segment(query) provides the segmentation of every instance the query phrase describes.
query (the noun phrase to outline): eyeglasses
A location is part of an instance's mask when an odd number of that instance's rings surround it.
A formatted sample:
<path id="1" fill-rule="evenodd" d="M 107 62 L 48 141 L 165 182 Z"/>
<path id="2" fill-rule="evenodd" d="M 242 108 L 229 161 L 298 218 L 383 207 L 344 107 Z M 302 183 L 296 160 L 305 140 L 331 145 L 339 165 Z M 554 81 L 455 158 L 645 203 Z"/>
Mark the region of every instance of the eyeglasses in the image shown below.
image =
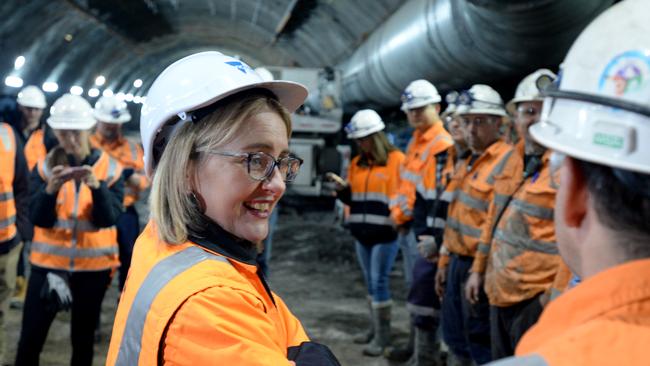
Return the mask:
<path id="1" fill-rule="evenodd" d="M 560 173 L 559 171 L 564 162 L 566 155 L 562 153 L 556 151 L 552 151 L 549 161 L 551 186 L 556 189 L 558 189 L 560 185 Z"/>
<path id="2" fill-rule="evenodd" d="M 521 117 L 533 117 L 537 115 L 541 112 L 540 109 L 532 107 L 525 108 L 523 107 L 519 107 L 516 111 L 518 116 Z"/>
<path id="3" fill-rule="evenodd" d="M 277 166 L 285 182 L 292 182 L 296 177 L 304 160 L 294 156 L 287 156 L 276 159 L 271 155 L 263 152 L 245 153 L 226 152 L 210 150 L 202 150 L 200 149 L 196 151 L 212 154 L 224 156 L 242 158 L 246 162 L 247 172 L 252 179 L 259 181 L 263 181 L 272 177 L 275 168 Z"/>
<path id="4" fill-rule="evenodd" d="M 481 126 L 487 123 L 493 123 L 497 120 L 495 118 L 480 116 L 477 116 L 473 117 L 462 117 L 461 120 L 464 127 L 468 127 L 472 124 L 474 124 L 478 126 Z"/>

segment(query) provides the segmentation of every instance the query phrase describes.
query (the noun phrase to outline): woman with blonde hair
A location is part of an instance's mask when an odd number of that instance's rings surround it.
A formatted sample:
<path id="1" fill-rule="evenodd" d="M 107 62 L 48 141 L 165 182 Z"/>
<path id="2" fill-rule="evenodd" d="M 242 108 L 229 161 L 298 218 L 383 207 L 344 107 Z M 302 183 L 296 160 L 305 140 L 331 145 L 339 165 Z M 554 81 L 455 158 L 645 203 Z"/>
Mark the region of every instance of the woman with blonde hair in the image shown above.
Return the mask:
<path id="1" fill-rule="evenodd" d="M 383 131 L 385 124 L 374 110 L 366 109 L 357 112 L 345 128 L 348 138 L 356 141 L 361 153 L 353 158 L 349 167 L 347 182 L 333 173 L 328 173 L 328 178 L 336 183 L 337 197 L 343 202 L 350 206 L 350 214 L 348 220 L 352 234 L 357 241 L 355 245 L 358 260 L 366 282 L 371 319 L 371 326 L 368 332 L 356 338 L 355 343 L 368 343 L 362 352 L 370 356 L 379 356 L 390 343 L 391 296 L 389 286 L 389 274 L 392 269 L 398 250 L 396 227 L 390 216 L 390 203 L 396 196 L 399 183 L 400 167 L 405 157 L 396 147 L 389 143 Z"/>
<path id="2" fill-rule="evenodd" d="M 294 179 L 302 162 L 288 151 L 288 141 L 291 131 L 290 114 L 305 100 L 307 92 L 303 85 L 284 81 L 264 81 L 245 63 L 217 52 L 203 52 L 186 57 L 169 66 L 153 83 L 142 109 L 141 133 L 145 154 L 145 170 L 153 178 L 151 200 L 151 221 L 136 243 L 131 268 L 117 312 L 106 365 L 212 365 L 339 365 L 327 347 L 310 342 L 302 326 L 279 297 L 271 291 L 256 265 L 257 245 L 267 236 L 269 216 L 285 190 L 285 183 Z"/>

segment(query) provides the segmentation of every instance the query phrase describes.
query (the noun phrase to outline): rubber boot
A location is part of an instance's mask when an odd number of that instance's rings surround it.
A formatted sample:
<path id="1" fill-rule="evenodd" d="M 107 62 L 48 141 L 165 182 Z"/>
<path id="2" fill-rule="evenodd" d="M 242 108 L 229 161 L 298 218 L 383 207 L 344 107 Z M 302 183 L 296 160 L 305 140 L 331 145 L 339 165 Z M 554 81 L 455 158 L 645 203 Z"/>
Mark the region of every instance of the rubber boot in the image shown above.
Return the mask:
<path id="1" fill-rule="evenodd" d="M 27 283 L 25 277 L 21 276 L 16 277 L 15 289 L 12 297 L 10 300 L 10 307 L 13 309 L 22 309 L 24 302 L 26 293 Z"/>
<path id="2" fill-rule="evenodd" d="M 364 348 L 363 353 L 365 355 L 375 357 L 382 355 L 385 349 L 390 345 L 391 337 L 391 307 L 392 303 L 389 301 L 378 304 L 376 303 L 372 303 L 373 311 L 373 322 L 375 331 L 375 335 L 369 344 Z"/>
<path id="3" fill-rule="evenodd" d="M 369 322 L 369 327 L 367 331 L 357 335 L 353 339 L 354 344 L 367 344 L 373 339 L 374 335 L 374 327 L 373 316 L 372 299 L 369 297 L 367 297 L 368 308 L 370 317 Z"/>
<path id="4" fill-rule="evenodd" d="M 437 340 L 436 331 L 415 327 L 415 344 L 413 356 L 408 366 L 435 366 L 442 365 L 440 346 L 439 342 Z"/>
<path id="5" fill-rule="evenodd" d="M 414 349 L 415 335 L 415 331 L 413 323 L 411 321 L 409 331 L 409 335 L 407 343 L 399 346 L 400 347 L 390 347 L 385 350 L 384 355 L 389 361 L 396 362 L 404 362 L 411 359 Z"/>

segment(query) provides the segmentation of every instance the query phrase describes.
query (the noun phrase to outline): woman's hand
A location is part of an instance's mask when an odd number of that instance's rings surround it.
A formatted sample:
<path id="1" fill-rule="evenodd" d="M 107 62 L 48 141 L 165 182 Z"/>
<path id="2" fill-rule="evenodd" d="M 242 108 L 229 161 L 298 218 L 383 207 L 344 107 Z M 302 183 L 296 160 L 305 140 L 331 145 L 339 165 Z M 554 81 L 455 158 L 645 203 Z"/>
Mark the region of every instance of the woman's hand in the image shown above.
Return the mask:
<path id="1" fill-rule="evenodd" d="M 86 165 L 82 167 L 86 170 L 87 173 L 85 175 L 82 179 L 83 182 L 92 189 L 96 189 L 99 188 L 100 184 L 99 180 L 95 177 L 90 166 Z"/>
<path id="2" fill-rule="evenodd" d="M 328 172 L 324 175 L 327 180 L 335 183 L 335 189 L 336 191 L 340 191 L 347 187 L 347 185 L 348 185 L 346 181 L 336 174 L 332 172 Z"/>

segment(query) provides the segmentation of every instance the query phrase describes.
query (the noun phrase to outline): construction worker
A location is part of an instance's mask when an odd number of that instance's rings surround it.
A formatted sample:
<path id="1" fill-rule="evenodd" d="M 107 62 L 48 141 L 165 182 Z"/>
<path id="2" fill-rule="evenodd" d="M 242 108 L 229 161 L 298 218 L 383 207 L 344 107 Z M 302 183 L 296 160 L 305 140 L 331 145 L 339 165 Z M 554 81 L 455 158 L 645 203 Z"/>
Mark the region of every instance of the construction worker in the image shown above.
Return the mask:
<path id="1" fill-rule="evenodd" d="M 90 137 L 91 145 L 107 153 L 121 164 L 123 168 L 124 194 L 124 211 L 120 216 L 117 222 L 117 229 L 120 264 L 119 285 L 120 292 L 124 285 L 131 262 L 133 246 L 140 232 L 138 212 L 136 211 L 135 204 L 139 198 L 139 194 L 148 187 L 149 183 L 144 172 L 143 151 L 139 144 L 128 140 L 122 133 L 122 125 L 132 119 L 125 102 L 112 97 L 103 96 L 96 102 L 93 114 L 97 122 L 95 134 Z"/>
<path id="2" fill-rule="evenodd" d="M 6 353 L 7 333 L 5 327 L 6 318 L 8 311 L 9 298 L 13 292 L 16 281 L 16 270 L 22 246 L 22 241 L 26 231 L 31 231 L 28 215 L 29 203 L 28 178 L 28 172 L 21 142 L 17 132 L 7 123 L 0 122 L 0 165 L 3 169 L 0 173 L 0 363 L 5 364 Z"/>
<path id="3" fill-rule="evenodd" d="M 454 143 L 444 127 L 439 115 L 441 98 L 435 86 L 426 80 L 420 79 L 412 82 L 405 89 L 401 97 L 402 104 L 401 109 L 406 114 L 410 126 L 415 129 L 406 151 L 406 157 L 401 170 L 399 191 L 391 209 L 391 216 L 397 226 L 399 243 L 404 265 L 404 275 L 409 289 L 412 285 L 412 276 L 415 263 L 419 255 L 417 249 L 417 241 L 411 228 L 413 220 L 413 209 L 416 197 L 416 189 L 428 160 L 435 159 L 435 155 L 444 151 Z M 413 326 L 411 327 L 409 339 L 404 347 L 388 350 L 387 357 L 392 360 L 404 360 L 410 357 L 413 349 L 415 333 Z"/>
<path id="4" fill-rule="evenodd" d="M 80 96 L 64 94 L 52 105 L 47 123 L 52 128 L 60 146 L 52 149 L 45 158 L 38 163 L 31 175 L 30 217 L 34 225 L 34 236 L 30 257 L 31 269 L 23 312 L 22 324 L 15 365 L 37 365 L 49 328 L 57 313 L 62 310 L 71 310 L 72 365 L 92 365 L 94 334 L 103 298 L 111 279 L 111 273 L 119 266 L 117 242 L 116 222 L 122 210 L 123 187 L 120 164 L 101 150 L 91 148 L 89 138 L 91 129 L 96 123 L 91 105 Z"/>
<path id="5" fill-rule="evenodd" d="M 350 207 L 350 213 L 348 220 L 350 230 L 356 241 L 355 247 L 358 261 L 363 273 L 367 289 L 367 294 L 371 320 L 371 326 L 368 332 L 355 339 L 355 343 L 368 343 L 362 353 L 374 357 L 382 355 L 385 348 L 390 345 L 391 297 L 389 276 L 398 252 L 397 233 L 390 215 L 389 203 L 395 198 L 399 184 L 400 169 L 405 155 L 389 142 L 383 132 L 385 125 L 380 116 L 374 110 L 366 109 L 355 113 L 346 128 L 347 138 L 355 141 L 361 153 L 352 159 L 348 169 L 348 182 L 331 172 L 326 176 L 336 184 L 337 198 Z"/>
<path id="6" fill-rule="evenodd" d="M 459 112 L 465 129 L 467 143 L 473 154 L 459 170 L 463 173 L 453 176 L 451 184 L 456 188 L 450 204 L 443 240 L 444 247 L 450 254 L 449 264 L 445 267 L 447 261 L 439 260 L 439 271 L 446 271 L 445 277 L 446 281 L 442 309 L 442 323 L 443 337 L 450 350 L 450 355 L 461 364 L 468 364 L 472 361 L 480 365 L 490 361 L 489 306 L 484 292 L 480 290 L 478 302 L 470 303 L 465 299 L 464 289 L 479 241 L 481 227 L 487 218 L 487 213 L 494 184 L 494 177 L 500 174 L 503 167 L 500 163 L 505 156 L 512 153 L 512 147 L 500 139 L 500 128 L 506 115 L 501 98 L 497 92 L 487 85 L 478 84 L 461 94 Z"/>
<path id="7" fill-rule="evenodd" d="M 285 182 L 295 179 L 302 161 L 289 153 L 288 141 L 291 130 L 290 114 L 305 101 L 308 92 L 302 85 L 284 81 L 265 81 L 244 62 L 217 52 L 201 52 L 178 60 L 162 72 L 152 84 L 142 109 L 140 129 L 144 148 L 145 171 L 153 177 L 151 196 L 151 221 L 136 242 L 131 270 L 118 307 L 106 365 L 192 364 L 257 365 L 339 365 L 327 347 L 310 342 L 298 320 L 291 313 L 280 297 L 272 293 L 256 265 L 257 246 L 268 234 L 268 218 L 286 188 Z"/>
<path id="8" fill-rule="evenodd" d="M 554 203 L 556 190 L 551 183 L 549 158 L 551 153 L 533 141 L 528 132 L 529 127 L 539 121 L 542 108 L 542 99 L 540 88 L 551 83 L 556 77 L 550 70 L 541 69 L 525 77 L 518 86 L 514 99 L 507 104 L 508 111 L 514 116 L 518 134 L 522 138 L 504 163 L 502 173 L 494 178 L 493 195 L 472 267 L 472 272 L 467 282 L 465 295 L 470 303 L 477 302 L 480 290 L 483 285 L 490 304 L 491 351 L 494 359 L 511 356 L 519 340 L 526 330 L 536 322 L 543 308 L 550 299 L 566 287 L 570 274 L 564 265 L 558 253 L 553 226 Z"/>
<path id="9" fill-rule="evenodd" d="M 524 335 L 516 349 L 516 356 L 496 364 L 505 365 L 648 365 L 648 346 L 650 339 L 650 224 L 650 153 L 648 149 L 650 138 L 650 37 L 650 25 L 647 21 L 650 5 L 646 0 L 626 0 L 612 6 L 593 21 L 574 42 L 561 66 L 559 86 L 546 90 L 541 122 L 531 127 L 530 133 L 541 145 L 554 150 L 551 160 L 553 167 L 559 169 L 559 183 L 555 204 L 555 228 L 560 254 L 571 270 L 581 278 L 581 283 L 569 290 L 547 306 L 536 324 Z"/>

